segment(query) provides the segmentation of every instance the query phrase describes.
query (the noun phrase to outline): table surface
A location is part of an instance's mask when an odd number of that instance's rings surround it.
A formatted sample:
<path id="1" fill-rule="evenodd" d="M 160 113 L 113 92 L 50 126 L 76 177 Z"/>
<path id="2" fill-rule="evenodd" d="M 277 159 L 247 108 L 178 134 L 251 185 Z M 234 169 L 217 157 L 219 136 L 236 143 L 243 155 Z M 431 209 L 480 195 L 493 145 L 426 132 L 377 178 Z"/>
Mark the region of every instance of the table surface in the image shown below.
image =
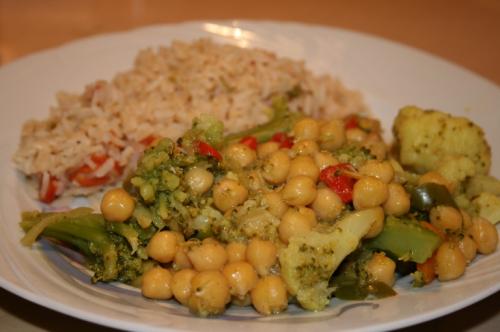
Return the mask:
<path id="1" fill-rule="evenodd" d="M 500 85 L 500 0 L 494 0 L 419 0 L 353 0 L 349 1 L 291 0 L 284 1 L 254 0 L 250 1 L 202 0 L 106 0 L 65 1 L 61 0 L 0 0 L 0 66 L 26 55 L 76 39 L 102 33 L 125 30 L 151 24 L 172 23 L 191 20 L 228 19 L 255 19 L 305 22 L 349 29 L 382 37 L 427 51 L 464 67 Z M 66 331 L 69 326 L 74 331 L 114 331 L 72 318 L 31 303 L 0 289 L 0 325 L 3 331 Z M 500 292 L 482 301 L 457 312 L 429 322 L 405 329 L 409 331 L 431 330 L 480 331 L 497 331 L 500 324 Z"/>

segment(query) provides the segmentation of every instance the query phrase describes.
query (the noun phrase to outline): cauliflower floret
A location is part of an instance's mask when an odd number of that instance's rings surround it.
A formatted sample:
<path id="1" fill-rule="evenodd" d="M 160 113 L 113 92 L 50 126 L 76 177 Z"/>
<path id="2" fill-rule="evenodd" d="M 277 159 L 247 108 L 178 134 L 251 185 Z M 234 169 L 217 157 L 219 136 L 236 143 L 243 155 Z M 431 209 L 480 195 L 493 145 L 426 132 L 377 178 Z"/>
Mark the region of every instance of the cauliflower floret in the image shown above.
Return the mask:
<path id="1" fill-rule="evenodd" d="M 440 161 L 435 170 L 445 178 L 451 184 L 452 188 L 457 188 L 461 182 L 472 176 L 476 174 L 476 168 L 473 162 L 468 157 L 462 156 L 445 156 L 442 161 Z"/>
<path id="2" fill-rule="evenodd" d="M 373 208 L 351 213 L 336 223 L 330 231 L 323 233 L 313 231 L 303 235 L 292 237 L 287 248 L 281 251 L 279 258 L 281 267 L 281 273 L 291 294 L 296 296 L 298 301 L 302 307 L 308 310 L 322 310 L 329 302 L 331 291 L 328 286 L 330 277 L 345 257 L 357 248 L 359 242 L 368 231 L 377 217 L 377 209 Z"/>
<path id="3" fill-rule="evenodd" d="M 470 178 L 467 183 L 466 188 L 466 193 L 468 197 L 474 197 L 484 192 L 490 193 L 494 195 L 500 196 L 500 181 L 493 176 L 483 175 L 477 175 Z"/>
<path id="4" fill-rule="evenodd" d="M 494 224 L 500 222 L 500 197 L 493 195 L 494 194 L 483 192 L 471 202 L 473 206 L 477 215 L 486 219 Z"/>
<path id="5" fill-rule="evenodd" d="M 399 149 L 399 157 L 402 165 L 411 167 L 420 172 L 435 170 L 441 161 L 450 158 L 461 158 L 461 165 L 465 165 L 467 169 L 457 172 L 469 176 L 471 172 L 463 158 L 468 158 L 474 166 L 475 170 L 474 174 L 488 174 L 491 163 L 491 151 L 481 128 L 464 117 L 455 117 L 438 111 L 424 110 L 410 105 L 400 110 L 394 123 L 393 130 Z M 447 174 L 454 176 L 456 172 L 450 170 L 449 166 L 445 166 Z"/>

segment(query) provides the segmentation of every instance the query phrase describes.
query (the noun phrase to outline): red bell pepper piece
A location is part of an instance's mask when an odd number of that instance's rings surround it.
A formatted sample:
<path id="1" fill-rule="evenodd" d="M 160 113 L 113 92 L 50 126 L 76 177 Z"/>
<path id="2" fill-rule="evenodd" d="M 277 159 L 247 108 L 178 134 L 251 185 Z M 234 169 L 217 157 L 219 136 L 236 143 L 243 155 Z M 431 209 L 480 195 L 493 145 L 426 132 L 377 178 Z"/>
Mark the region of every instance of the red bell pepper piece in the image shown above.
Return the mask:
<path id="1" fill-rule="evenodd" d="M 345 118 L 345 123 L 344 125 L 345 129 L 351 129 L 358 128 L 359 123 L 358 118 L 356 115 L 351 115 Z"/>
<path id="2" fill-rule="evenodd" d="M 195 146 L 196 146 L 198 153 L 205 156 L 210 156 L 218 160 L 222 160 L 222 156 L 221 155 L 217 150 L 207 143 L 202 141 L 197 141 Z"/>
<path id="3" fill-rule="evenodd" d="M 280 144 L 280 148 L 291 148 L 293 145 L 293 138 L 282 132 L 277 132 L 279 133 L 275 133 L 272 137 L 271 140 Z"/>
<path id="4" fill-rule="evenodd" d="M 348 203 L 352 201 L 352 196 L 355 179 L 352 178 L 346 175 L 342 174 L 342 170 L 352 171 L 354 170 L 351 164 L 345 163 L 341 163 L 336 165 L 330 166 L 322 170 L 320 174 L 320 180 L 322 181 L 339 196 L 344 203 Z"/>
<path id="5" fill-rule="evenodd" d="M 43 194 L 40 190 L 39 197 L 40 201 L 41 201 L 48 204 L 55 200 L 56 196 L 57 188 L 57 178 L 51 175 L 50 176 L 47 189 L 46 190 Z"/>
<path id="6" fill-rule="evenodd" d="M 252 150 L 256 150 L 257 148 L 257 143 L 258 145 L 257 139 L 253 136 L 246 136 L 240 140 L 240 143 L 246 145 L 252 149 Z"/>
<path id="7" fill-rule="evenodd" d="M 94 154 L 89 158 L 95 163 L 96 167 L 93 169 L 88 165 L 84 165 L 69 174 L 68 177 L 71 181 L 76 181 L 80 186 L 85 187 L 89 187 L 103 185 L 109 182 L 110 178 L 108 175 L 101 177 L 95 177 L 91 175 L 93 171 L 101 166 L 109 157 L 105 154 Z M 114 169 L 119 174 L 121 173 L 117 171 L 122 168 L 118 165 L 117 169 L 116 162 Z"/>
<path id="8" fill-rule="evenodd" d="M 80 173 L 75 176 L 73 180 L 77 182 L 80 186 L 85 187 L 89 187 L 103 185 L 109 182 L 110 179 L 109 176 L 97 177 L 93 177 L 87 176 L 84 174 Z"/>
<path id="9" fill-rule="evenodd" d="M 149 146 L 153 145 L 158 138 L 158 137 L 154 135 L 150 135 L 146 137 L 138 142 L 146 147 L 150 147 Z"/>

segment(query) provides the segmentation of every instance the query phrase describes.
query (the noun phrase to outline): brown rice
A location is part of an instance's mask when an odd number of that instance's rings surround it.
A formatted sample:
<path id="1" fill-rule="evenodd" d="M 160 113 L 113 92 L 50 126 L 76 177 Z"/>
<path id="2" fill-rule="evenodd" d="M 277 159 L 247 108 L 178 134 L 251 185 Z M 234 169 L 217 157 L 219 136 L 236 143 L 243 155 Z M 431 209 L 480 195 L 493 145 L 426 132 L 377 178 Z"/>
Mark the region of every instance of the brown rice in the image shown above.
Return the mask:
<path id="1" fill-rule="evenodd" d="M 268 51 L 257 49 L 244 49 L 234 46 L 217 44 L 208 39 L 201 39 L 191 43 L 176 41 L 169 47 L 162 47 L 157 50 L 147 49 L 140 51 L 131 70 L 117 74 L 111 81 L 98 81 L 90 85 L 80 95 L 61 91 L 57 95 L 57 105 L 51 108 L 49 117 L 42 121 L 31 120 L 24 124 L 19 147 L 14 156 L 15 165 L 27 175 L 39 175 L 45 185 L 49 173 L 63 182 L 58 188 L 59 192 L 73 185 L 67 178 L 67 171 L 86 164 L 94 170 L 96 176 L 105 174 L 116 164 L 126 168 L 141 148 L 139 142 L 151 135 L 177 137 L 190 126 L 193 118 L 203 113 L 211 113 L 225 122 L 231 131 L 238 131 L 265 121 L 268 117 L 266 111 L 274 97 L 284 94 L 299 86 L 302 93 L 290 103 L 290 109 L 317 117 L 326 116 L 342 116 L 349 113 L 364 112 L 365 108 L 359 93 L 345 88 L 340 81 L 329 76 L 314 76 L 301 62 L 279 57 Z M 97 167 L 89 156 L 95 154 L 106 154 L 111 160 Z"/>

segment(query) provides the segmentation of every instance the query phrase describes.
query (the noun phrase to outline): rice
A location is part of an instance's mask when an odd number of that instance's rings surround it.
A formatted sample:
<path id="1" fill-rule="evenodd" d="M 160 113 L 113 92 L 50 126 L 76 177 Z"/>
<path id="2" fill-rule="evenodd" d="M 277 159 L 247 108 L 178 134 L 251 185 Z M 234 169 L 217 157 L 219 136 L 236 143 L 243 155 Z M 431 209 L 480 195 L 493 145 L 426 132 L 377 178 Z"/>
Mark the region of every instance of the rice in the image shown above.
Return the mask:
<path id="1" fill-rule="evenodd" d="M 20 144 L 13 158 L 17 167 L 28 176 L 48 174 L 59 179 L 58 192 L 77 183 L 68 177 L 68 171 L 87 165 L 91 170 L 102 176 L 115 165 L 125 169 L 144 147 L 140 142 L 154 136 L 178 137 L 190 126 L 193 119 L 203 113 L 211 113 L 224 122 L 231 131 L 238 131 L 266 121 L 268 115 L 266 111 L 274 98 L 298 89 L 302 93 L 290 102 L 289 108 L 315 117 L 338 116 L 366 111 L 359 93 L 348 89 L 337 79 L 327 76 L 314 76 L 302 62 L 280 57 L 268 51 L 257 49 L 244 49 L 234 46 L 217 44 L 208 39 L 201 39 L 190 43 L 175 41 L 168 47 L 140 50 L 132 69 L 118 74 L 111 81 L 98 81 L 87 86 L 82 94 L 63 92 L 57 93 L 57 105 L 51 108 L 49 117 L 42 121 L 30 120 L 24 124 Z M 104 155 L 111 160 L 98 165 L 92 160 L 91 155 Z"/>

